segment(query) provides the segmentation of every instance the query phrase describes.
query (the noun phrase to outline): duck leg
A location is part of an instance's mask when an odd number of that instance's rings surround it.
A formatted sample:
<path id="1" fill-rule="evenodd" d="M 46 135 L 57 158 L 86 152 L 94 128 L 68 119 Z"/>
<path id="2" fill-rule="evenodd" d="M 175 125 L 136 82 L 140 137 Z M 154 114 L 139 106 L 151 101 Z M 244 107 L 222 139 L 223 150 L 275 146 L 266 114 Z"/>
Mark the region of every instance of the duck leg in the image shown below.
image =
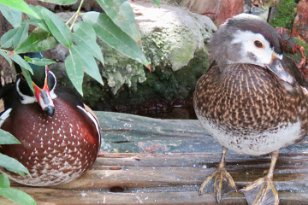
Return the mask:
<path id="1" fill-rule="evenodd" d="M 215 171 L 209 176 L 204 180 L 200 187 L 199 192 L 200 195 L 204 193 L 204 189 L 210 185 L 210 184 L 213 185 L 215 196 L 216 194 L 216 199 L 218 203 L 220 202 L 222 197 L 223 191 L 226 188 L 231 188 L 236 190 L 236 186 L 234 181 L 231 175 L 226 171 L 225 166 L 225 156 L 227 152 L 227 148 L 223 147 L 222 155 L 221 160 L 218 167 L 216 171 Z"/>
<path id="2" fill-rule="evenodd" d="M 245 188 L 241 190 L 244 194 L 247 201 L 249 205 L 278 205 L 279 203 L 278 193 L 273 183 L 273 173 L 277 159 L 280 152 L 276 151 L 272 153 L 271 164 L 267 175 L 266 176 L 255 181 L 251 184 L 249 185 Z"/>

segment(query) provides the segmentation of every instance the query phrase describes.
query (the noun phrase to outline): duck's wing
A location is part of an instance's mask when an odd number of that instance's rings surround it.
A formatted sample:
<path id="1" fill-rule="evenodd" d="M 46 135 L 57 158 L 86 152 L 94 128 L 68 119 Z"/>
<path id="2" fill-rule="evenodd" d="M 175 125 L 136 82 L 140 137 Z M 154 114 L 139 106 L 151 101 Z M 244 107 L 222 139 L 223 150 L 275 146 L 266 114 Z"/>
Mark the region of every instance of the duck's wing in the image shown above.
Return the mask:
<path id="1" fill-rule="evenodd" d="M 101 144 L 101 138 L 100 127 L 98 119 L 93 111 L 87 105 L 83 103 L 81 95 L 77 92 L 71 89 L 60 87 L 56 92 L 56 94 L 68 103 L 76 108 L 85 118 L 93 127 L 93 129 L 96 129 L 99 139 L 99 144 Z"/>
<path id="2" fill-rule="evenodd" d="M 308 82 L 305 78 L 303 74 L 297 67 L 293 60 L 286 56 L 285 55 L 282 63 L 284 68 L 295 80 L 299 85 L 307 89 L 308 89 Z"/>

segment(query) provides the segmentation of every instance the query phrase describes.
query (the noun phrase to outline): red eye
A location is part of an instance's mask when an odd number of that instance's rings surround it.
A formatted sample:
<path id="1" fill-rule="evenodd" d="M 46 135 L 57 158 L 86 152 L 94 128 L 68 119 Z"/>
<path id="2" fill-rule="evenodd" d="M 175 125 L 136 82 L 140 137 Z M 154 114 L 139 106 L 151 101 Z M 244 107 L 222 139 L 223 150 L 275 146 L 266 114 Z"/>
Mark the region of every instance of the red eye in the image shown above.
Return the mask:
<path id="1" fill-rule="evenodd" d="M 263 48 L 263 44 L 258 40 L 255 40 L 254 43 L 255 46 L 259 48 Z"/>

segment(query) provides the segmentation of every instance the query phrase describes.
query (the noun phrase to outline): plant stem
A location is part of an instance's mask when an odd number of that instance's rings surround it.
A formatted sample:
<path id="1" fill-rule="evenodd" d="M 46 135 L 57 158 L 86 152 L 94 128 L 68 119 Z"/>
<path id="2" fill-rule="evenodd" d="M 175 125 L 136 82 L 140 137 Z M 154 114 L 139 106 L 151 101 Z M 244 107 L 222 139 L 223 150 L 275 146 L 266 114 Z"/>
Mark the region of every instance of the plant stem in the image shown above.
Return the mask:
<path id="1" fill-rule="evenodd" d="M 71 20 L 72 22 L 70 28 L 70 30 L 72 30 L 76 21 L 78 18 L 79 17 L 81 8 L 84 2 L 84 0 L 81 0 L 78 8 L 75 14 L 68 20 L 67 25 Z"/>

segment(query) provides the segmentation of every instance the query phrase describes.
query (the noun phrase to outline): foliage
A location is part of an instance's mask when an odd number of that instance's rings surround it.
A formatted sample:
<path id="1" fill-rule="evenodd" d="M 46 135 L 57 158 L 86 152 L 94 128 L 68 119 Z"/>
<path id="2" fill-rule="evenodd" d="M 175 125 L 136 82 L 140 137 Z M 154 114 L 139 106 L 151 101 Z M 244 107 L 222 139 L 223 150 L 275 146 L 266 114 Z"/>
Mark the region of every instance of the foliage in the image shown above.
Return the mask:
<path id="1" fill-rule="evenodd" d="M 290 29 L 292 28 L 292 24 L 294 20 L 296 13 L 296 4 L 294 0 L 281 0 L 277 6 L 276 8 L 277 12 L 274 17 L 270 20 L 270 24 L 274 26 L 275 27 L 282 27 Z"/>
<path id="2" fill-rule="evenodd" d="M 127 0 L 110 1 L 108 0 L 95 0 L 104 11 L 104 13 L 90 12 L 83 15 L 80 11 L 84 0 L 80 1 L 79 8 L 71 18 L 65 22 L 53 12 L 43 7 L 29 5 L 22 0 L 15 0 L 13 4 L 11 0 L 0 0 L 1 7 L 1 11 L 14 28 L 4 34 L 0 40 L 0 54 L 11 63 L 13 61 L 21 66 L 25 73 L 32 72 L 31 68 L 27 65 L 27 61 L 16 56 L 16 54 L 49 50 L 60 44 L 67 48 L 69 52 L 69 56 L 65 59 L 66 71 L 68 76 L 74 86 L 81 95 L 83 94 L 82 85 L 85 73 L 103 85 L 103 81 L 98 68 L 96 61 L 104 63 L 102 50 L 97 43 L 97 37 L 106 44 L 126 56 L 148 67 L 149 63 L 142 51 L 141 46 L 141 37 L 134 16 L 133 11 Z M 42 1 L 56 4 L 65 5 L 75 4 L 76 0 L 42 0 Z M 21 12 L 25 13 L 28 18 L 22 21 Z M 29 32 L 29 25 L 36 27 L 30 34 Z M 81 21 L 77 22 L 77 18 L 82 17 Z M 31 85 L 30 78 L 28 80 L 29 85 Z M 16 18 L 8 18 L 12 16 L 16 16 Z M 154 2 L 159 3 L 159 1 Z"/>
<path id="3" fill-rule="evenodd" d="M 36 203 L 33 198 L 24 192 L 21 191 L 10 187 L 10 182 L 6 174 L 0 174 L 0 196 L 2 196 L 16 203 L 16 204 L 25 205 L 36 205 Z"/>
<path id="4" fill-rule="evenodd" d="M 0 173 L 0 196 L 4 197 L 18 204 L 23 205 L 35 205 L 36 203 L 32 197 L 25 193 L 19 190 L 10 187 L 10 183 L 8 178 L 6 174 L 4 173 Z M 0 167 L 1 167 L 9 171 L 23 176 L 29 174 L 29 173 L 26 167 L 25 167 L 15 159 L 5 155 L 1 154 L 0 155 Z M 0 145 L 11 144 L 19 144 L 19 142 L 14 136 L 9 133 L 5 131 L 0 129 Z"/>
<path id="5" fill-rule="evenodd" d="M 2 35 L 0 39 L 0 55 L 12 66 L 13 62 L 19 65 L 31 89 L 32 89 L 31 75 L 33 72 L 28 63 L 40 65 L 48 65 L 55 62 L 47 59 L 40 59 L 22 58 L 18 54 L 29 52 L 36 52 L 45 51 L 54 48 L 59 44 L 67 48 L 69 52 L 69 56 L 65 60 L 66 72 L 72 84 L 81 95 L 83 94 L 82 85 L 85 73 L 102 85 L 104 84 L 97 63 L 97 61 L 104 65 L 104 60 L 102 50 L 97 42 L 98 39 L 104 42 L 104 45 L 108 46 L 116 50 L 125 56 L 140 63 L 146 67 L 150 66 L 141 48 L 141 37 L 134 16 L 133 11 L 127 0 L 119 0 L 115 1 L 105 0 L 95 0 L 104 11 L 104 13 L 95 13 L 81 14 L 81 10 L 84 0 L 80 0 L 79 7 L 72 17 L 65 22 L 57 15 L 44 7 L 31 5 L 22 0 L 0 0 L 0 11 L 13 28 Z M 11 188 L 8 178 L 3 172 L 0 176 L 0 195 L 18 204 L 29 205 L 36 204 L 34 200 L 27 194 L 18 190 Z M 0 153 L 0 166 L 11 172 L 21 175 L 30 174 L 24 166 L 14 159 Z M 0 129 L 0 144 L 15 144 L 19 143 L 15 137 L 8 133 Z M 77 2 L 77 0 L 41 0 L 39 1 L 62 5 L 71 5 Z M 158 6 L 161 0 L 153 0 Z"/>

